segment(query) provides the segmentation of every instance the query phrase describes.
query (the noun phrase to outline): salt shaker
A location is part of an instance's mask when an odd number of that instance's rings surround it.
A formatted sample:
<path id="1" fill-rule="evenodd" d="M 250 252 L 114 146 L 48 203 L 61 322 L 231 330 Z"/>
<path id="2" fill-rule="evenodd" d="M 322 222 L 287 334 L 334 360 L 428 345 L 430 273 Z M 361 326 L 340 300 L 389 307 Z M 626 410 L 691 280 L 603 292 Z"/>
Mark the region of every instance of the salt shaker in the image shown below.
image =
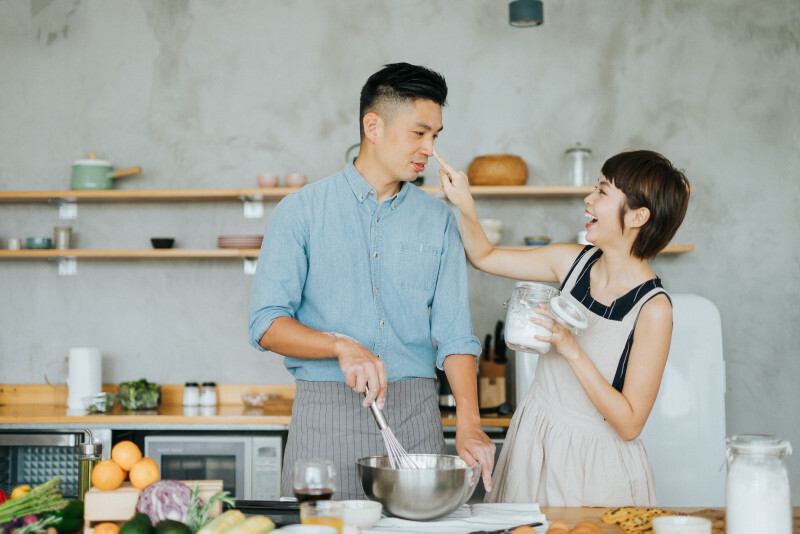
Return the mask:
<path id="1" fill-rule="evenodd" d="M 94 443 L 90 429 L 84 430 L 88 436 L 88 441 L 79 445 L 79 455 L 78 459 L 79 463 L 78 498 L 83 501 L 85 494 L 91 487 L 91 474 L 94 467 L 101 459 L 102 451 L 102 443 Z"/>
<path id="2" fill-rule="evenodd" d="M 216 386 L 215 382 L 203 382 L 199 402 L 200 406 L 217 406 Z"/>
<path id="3" fill-rule="evenodd" d="M 728 463 L 726 486 L 726 534 L 751 534 L 757 532 L 776 534 L 792 534 L 793 522 L 788 475 L 783 458 L 792 452 L 789 442 L 770 435 L 735 435 L 727 439 Z"/>
<path id="4" fill-rule="evenodd" d="M 183 391 L 182 406 L 198 406 L 200 402 L 200 396 L 199 387 L 197 382 L 186 382 Z"/>

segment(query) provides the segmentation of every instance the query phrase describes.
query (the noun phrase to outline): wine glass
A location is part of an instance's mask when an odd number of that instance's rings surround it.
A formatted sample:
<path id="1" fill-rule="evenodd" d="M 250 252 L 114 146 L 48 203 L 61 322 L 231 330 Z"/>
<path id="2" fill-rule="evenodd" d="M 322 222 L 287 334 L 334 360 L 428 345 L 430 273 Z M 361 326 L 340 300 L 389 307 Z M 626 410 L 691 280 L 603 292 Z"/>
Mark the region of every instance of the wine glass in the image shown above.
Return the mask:
<path id="1" fill-rule="evenodd" d="M 316 459 L 302 459 L 297 461 L 294 466 L 294 493 L 299 502 L 322 500 L 330 500 L 335 492 L 336 486 L 336 470 L 331 460 L 315 458 Z"/>

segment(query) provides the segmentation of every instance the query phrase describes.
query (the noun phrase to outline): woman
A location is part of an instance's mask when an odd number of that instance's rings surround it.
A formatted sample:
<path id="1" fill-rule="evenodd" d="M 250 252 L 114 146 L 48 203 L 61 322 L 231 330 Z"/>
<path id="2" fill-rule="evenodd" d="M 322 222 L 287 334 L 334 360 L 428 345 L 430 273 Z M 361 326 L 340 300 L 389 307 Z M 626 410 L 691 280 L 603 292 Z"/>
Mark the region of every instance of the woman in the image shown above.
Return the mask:
<path id="1" fill-rule="evenodd" d="M 587 240 L 594 245 L 555 244 L 528 250 L 505 250 L 492 247 L 480 225 L 465 173 L 457 171 L 435 153 L 443 169 L 439 172 L 440 187 L 461 212 L 463 241 L 469 261 L 480 270 L 514 279 L 561 283 L 561 293 L 586 313 L 589 326 L 579 338 L 554 321 L 530 319 L 552 333 L 535 339 L 553 344 L 549 352 L 540 356 L 534 382 L 513 417 L 494 477 L 494 490 L 486 499 L 495 502 L 534 502 L 549 506 L 651 506 L 656 504 L 654 477 L 644 445 L 638 437 L 655 402 L 669 350 L 672 327 L 672 309 L 670 300 L 648 262 L 670 242 L 685 216 L 689 198 L 689 181 L 666 158 L 649 150 L 620 153 L 606 161 L 594 192 L 585 197 Z M 542 306 L 536 312 L 552 318 Z"/>

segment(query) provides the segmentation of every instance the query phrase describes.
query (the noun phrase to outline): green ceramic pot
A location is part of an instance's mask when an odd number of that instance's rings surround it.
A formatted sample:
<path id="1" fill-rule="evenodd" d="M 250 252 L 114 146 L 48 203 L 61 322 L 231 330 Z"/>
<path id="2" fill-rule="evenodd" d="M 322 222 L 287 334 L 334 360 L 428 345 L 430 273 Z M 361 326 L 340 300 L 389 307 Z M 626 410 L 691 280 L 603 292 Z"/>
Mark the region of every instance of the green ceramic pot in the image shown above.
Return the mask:
<path id="1" fill-rule="evenodd" d="M 109 189 L 113 188 L 113 180 L 114 176 L 112 164 L 106 160 L 94 159 L 85 159 L 73 162 L 71 185 L 72 190 L 86 190 Z"/>

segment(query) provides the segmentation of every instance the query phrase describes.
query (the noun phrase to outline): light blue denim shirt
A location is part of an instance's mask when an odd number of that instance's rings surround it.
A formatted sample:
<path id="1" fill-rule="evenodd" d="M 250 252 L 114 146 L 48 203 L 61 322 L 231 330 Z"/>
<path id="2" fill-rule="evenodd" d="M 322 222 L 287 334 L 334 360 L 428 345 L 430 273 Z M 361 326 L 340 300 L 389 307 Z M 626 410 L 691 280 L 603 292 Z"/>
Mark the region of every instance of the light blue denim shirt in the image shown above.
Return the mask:
<path id="1" fill-rule="evenodd" d="M 455 217 L 444 203 L 410 184 L 404 184 L 397 194 L 378 205 L 374 190 L 350 162 L 344 170 L 292 193 L 279 202 L 269 219 L 256 270 L 251 298 L 249 330 L 251 344 L 264 351 L 258 342 L 276 318 L 286 315 L 311 328 L 350 336 L 385 361 L 388 381 L 421 377 L 434 378 L 434 364 L 441 369 L 445 358 L 452 354 L 480 355 L 480 341 L 473 335 L 469 311 L 465 257 Z M 336 358 L 304 359 L 285 357 L 285 366 L 297 379 L 320 381 L 346 381 Z"/>

